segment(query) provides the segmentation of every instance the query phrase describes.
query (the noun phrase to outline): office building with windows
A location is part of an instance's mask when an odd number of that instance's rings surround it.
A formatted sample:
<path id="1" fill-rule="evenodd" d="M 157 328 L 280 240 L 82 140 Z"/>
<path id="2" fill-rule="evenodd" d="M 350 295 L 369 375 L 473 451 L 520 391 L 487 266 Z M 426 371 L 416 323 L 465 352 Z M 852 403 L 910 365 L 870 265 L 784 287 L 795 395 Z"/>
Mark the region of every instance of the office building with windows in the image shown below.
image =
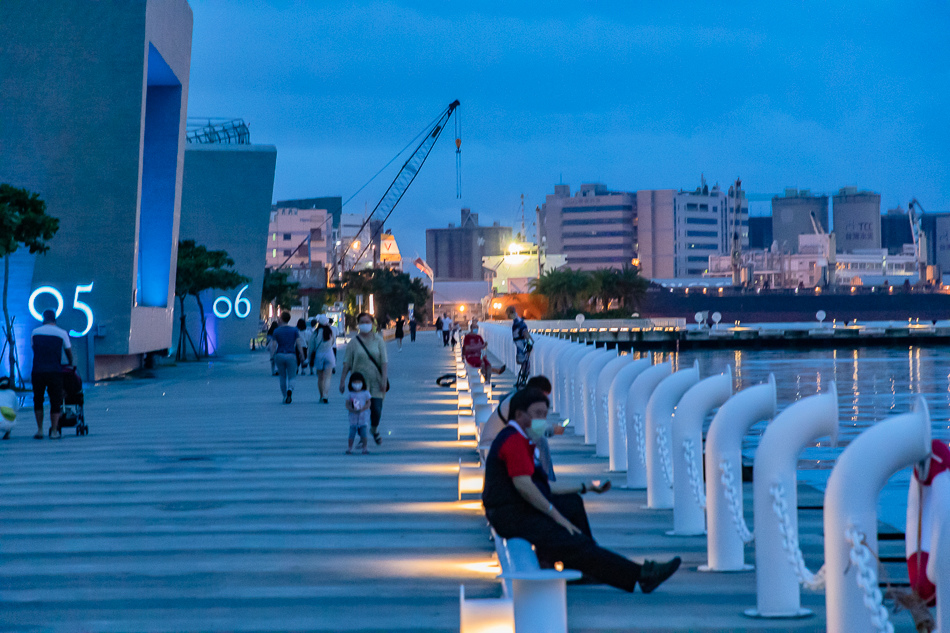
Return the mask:
<path id="1" fill-rule="evenodd" d="M 326 288 L 329 261 L 331 256 L 330 239 L 332 216 L 324 209 L 301 209 L 272 207 L 267 237 L 266 267 L 273 270 L 278 269 L 289 273 L 291 280 L 300 283 L 303 289 L 317 289 Z"/>
<path id="2" fill-rule="evenodd" d="M 583 270 L 628 266 L 636 256 L 637 228 L 637 193 L 609 191 L 604 184 L 581 184 L 580 189 L 571 197 L 570 185 L 556 185 L 554 195 L 548 195 L 540 210 L 539 221 L 543 250 L 549 253 L 562 254 L 566 257 L 568 267 Z"/>
<path id="3" fill-rule="evenodd" d="M 748 207 L 742 192 L 736 201 L 732 187 L 728 195 L 715 184 L 711 189 L 703 182 L 695 191 L 681 191 L 673 197 L 673 212 L 675 232 L 673 276 L 677 278 L 690 277 L 700 277 L 706 272 L 710 255 L 731 254 L 734 236 L 738 237 L 741 248 L 748 248 L 749 237 L 748 226 Z"/>

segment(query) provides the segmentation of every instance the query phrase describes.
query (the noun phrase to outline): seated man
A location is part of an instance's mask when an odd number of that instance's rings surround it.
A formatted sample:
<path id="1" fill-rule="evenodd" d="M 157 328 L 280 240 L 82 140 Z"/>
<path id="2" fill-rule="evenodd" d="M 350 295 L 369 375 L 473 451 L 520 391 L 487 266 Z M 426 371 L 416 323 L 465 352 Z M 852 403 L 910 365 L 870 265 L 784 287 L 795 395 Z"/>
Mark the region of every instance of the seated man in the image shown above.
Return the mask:
<path id="1" fill-rule="evenodd" d="M 462 353 L 466 363 L 472 367 L 481 369 L 481 372 L 487 381 L 491 373 L 500 374 L 504 373 L 507 366 L 493 367 L 488 357 L 487 344 L 478 332 L 477 322 L 472 327 L 469 333 L 465 334 L 462 344 Z"/>
<path id="2" fill-rule="evenodd" d="M 548 398 L 538 389 L 525 389 L 512 396 L 509 408 L 509 422 L 495 439 L 487 457 L 482 499 L 488 520 L 500 537 L 507 538 L 522 538 L 534 544 L 540 562 L 562 562 L 565 568 L 579 570 L 587 577 L 630 592 L 639 584 L 643 593 L 650 593 L 677 570 L 681 562 L 678 556 L 663 564 L 646 560 L 642 566 L 618 554 L 600 547 L 594 541 L 580 495 L 589 489 L 601 493 L 609 487 L 590 484 L 552 486 L 538 460 L 538 453 L 533 440 L 542 435 L 547 426 Z"/>
<path id="3" fill-rule="evenodd" d="M 490 446 L 497 434 L 503 430 L 509 419 L 510 414 L 509 407 L 512 396 L 518 391 L 503 396 L 495 409 L 489 417 L 481 431 L 479 438 L 479 449 Z M 535 443 L 540 453 L 540 462 L 548 477 L 549 481 L 555 481 L 555 475 L 549 447 L 547 437 L 553 435 L 562 435 L 566 429 L 559 424 L 550 427 L 546 433 L 536 439 Z M 538 389 L 546 396 L 550 396 L 552 389 L 552 385 L 548 378 L 542 375 L 538 375 L 529 379 L 525 389 Z"/>

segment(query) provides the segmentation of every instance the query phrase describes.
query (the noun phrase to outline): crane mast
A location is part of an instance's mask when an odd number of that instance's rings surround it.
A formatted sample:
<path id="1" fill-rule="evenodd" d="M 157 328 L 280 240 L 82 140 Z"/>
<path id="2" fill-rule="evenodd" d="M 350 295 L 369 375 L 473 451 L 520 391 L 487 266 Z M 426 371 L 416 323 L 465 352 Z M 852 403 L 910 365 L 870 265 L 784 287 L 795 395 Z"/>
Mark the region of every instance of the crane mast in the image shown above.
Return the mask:
<path id="1" fill-rule="evenodd" d="M 432 149 L 460 102 L 456 99 L 444 109 L 435 122 L 400 169 L 396 176 L 372 211 L 363 222 L 356 235 L 360 235 L 373 218 L 383 216 L 377 228 L 370 236 L 359 255 L 355 258 L 355 262 L 359 261 L 375 241 L 389 217 L 419 172 Z M 351 244 L 347 243 L 343 247 L 338 259 L 339 271 L 341 275 L 345 268 L 345 258 L 350 249 Z M 457 155 L 460 148 L 460 138 L 456 139 Z"/>

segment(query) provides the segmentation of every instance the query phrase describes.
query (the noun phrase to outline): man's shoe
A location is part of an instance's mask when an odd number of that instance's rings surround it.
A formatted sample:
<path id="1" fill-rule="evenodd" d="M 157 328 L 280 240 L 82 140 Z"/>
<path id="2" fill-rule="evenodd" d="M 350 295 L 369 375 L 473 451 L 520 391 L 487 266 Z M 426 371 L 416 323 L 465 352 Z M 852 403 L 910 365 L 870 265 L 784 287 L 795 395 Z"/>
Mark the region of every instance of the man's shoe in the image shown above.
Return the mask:
<path id="1" fill-rule="evenodd" d="M 381 435 L 380 435 L 378 431 L 374 429 L 372 433 L 374 440 L 377 445 L 381 445 L 382 441 Z"/>
<path id="2" fill-rule="evenodd" d="M 292 392 L 291 390 L 287 390 L 285 401 L 286 404 L 290 404 L 292 401 Z"/>
<path id="3" fill-rule="evenodd" d="M 676 572 L 681 563 L 681 558 L 677 556 L 665 563 L 659 563 L 655 561 L 645 561 L 641 569 L 640 576 L 638 582 L 643 593 L 648 595 Z"/>

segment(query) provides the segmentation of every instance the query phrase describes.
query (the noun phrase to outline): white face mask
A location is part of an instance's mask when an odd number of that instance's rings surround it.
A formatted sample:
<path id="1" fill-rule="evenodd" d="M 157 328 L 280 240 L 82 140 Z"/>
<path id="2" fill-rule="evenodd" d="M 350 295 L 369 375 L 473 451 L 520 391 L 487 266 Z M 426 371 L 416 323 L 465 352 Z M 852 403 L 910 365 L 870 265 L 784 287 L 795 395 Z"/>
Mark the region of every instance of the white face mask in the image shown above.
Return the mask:
<path id="1" fill-rule="evenodd" d="M 361 333 L 368 333 L 372 331 L 372 324 L 368 323 L 359 323 L 358 328 Z"/>
<path id="2" fill-rule="evenodd" d="M 547 428 L 547 419 L 532 419 L 530 426 L 530 434 L 536 437 L 540 437 L 543 436 Z"/>
<path id="3" fill-rule="evenodd" d="M 355 382 L 351 384 L 351 390 L 354 391 L 361 391 L 363 388 L 363 383 L 359 382 Z"/>

